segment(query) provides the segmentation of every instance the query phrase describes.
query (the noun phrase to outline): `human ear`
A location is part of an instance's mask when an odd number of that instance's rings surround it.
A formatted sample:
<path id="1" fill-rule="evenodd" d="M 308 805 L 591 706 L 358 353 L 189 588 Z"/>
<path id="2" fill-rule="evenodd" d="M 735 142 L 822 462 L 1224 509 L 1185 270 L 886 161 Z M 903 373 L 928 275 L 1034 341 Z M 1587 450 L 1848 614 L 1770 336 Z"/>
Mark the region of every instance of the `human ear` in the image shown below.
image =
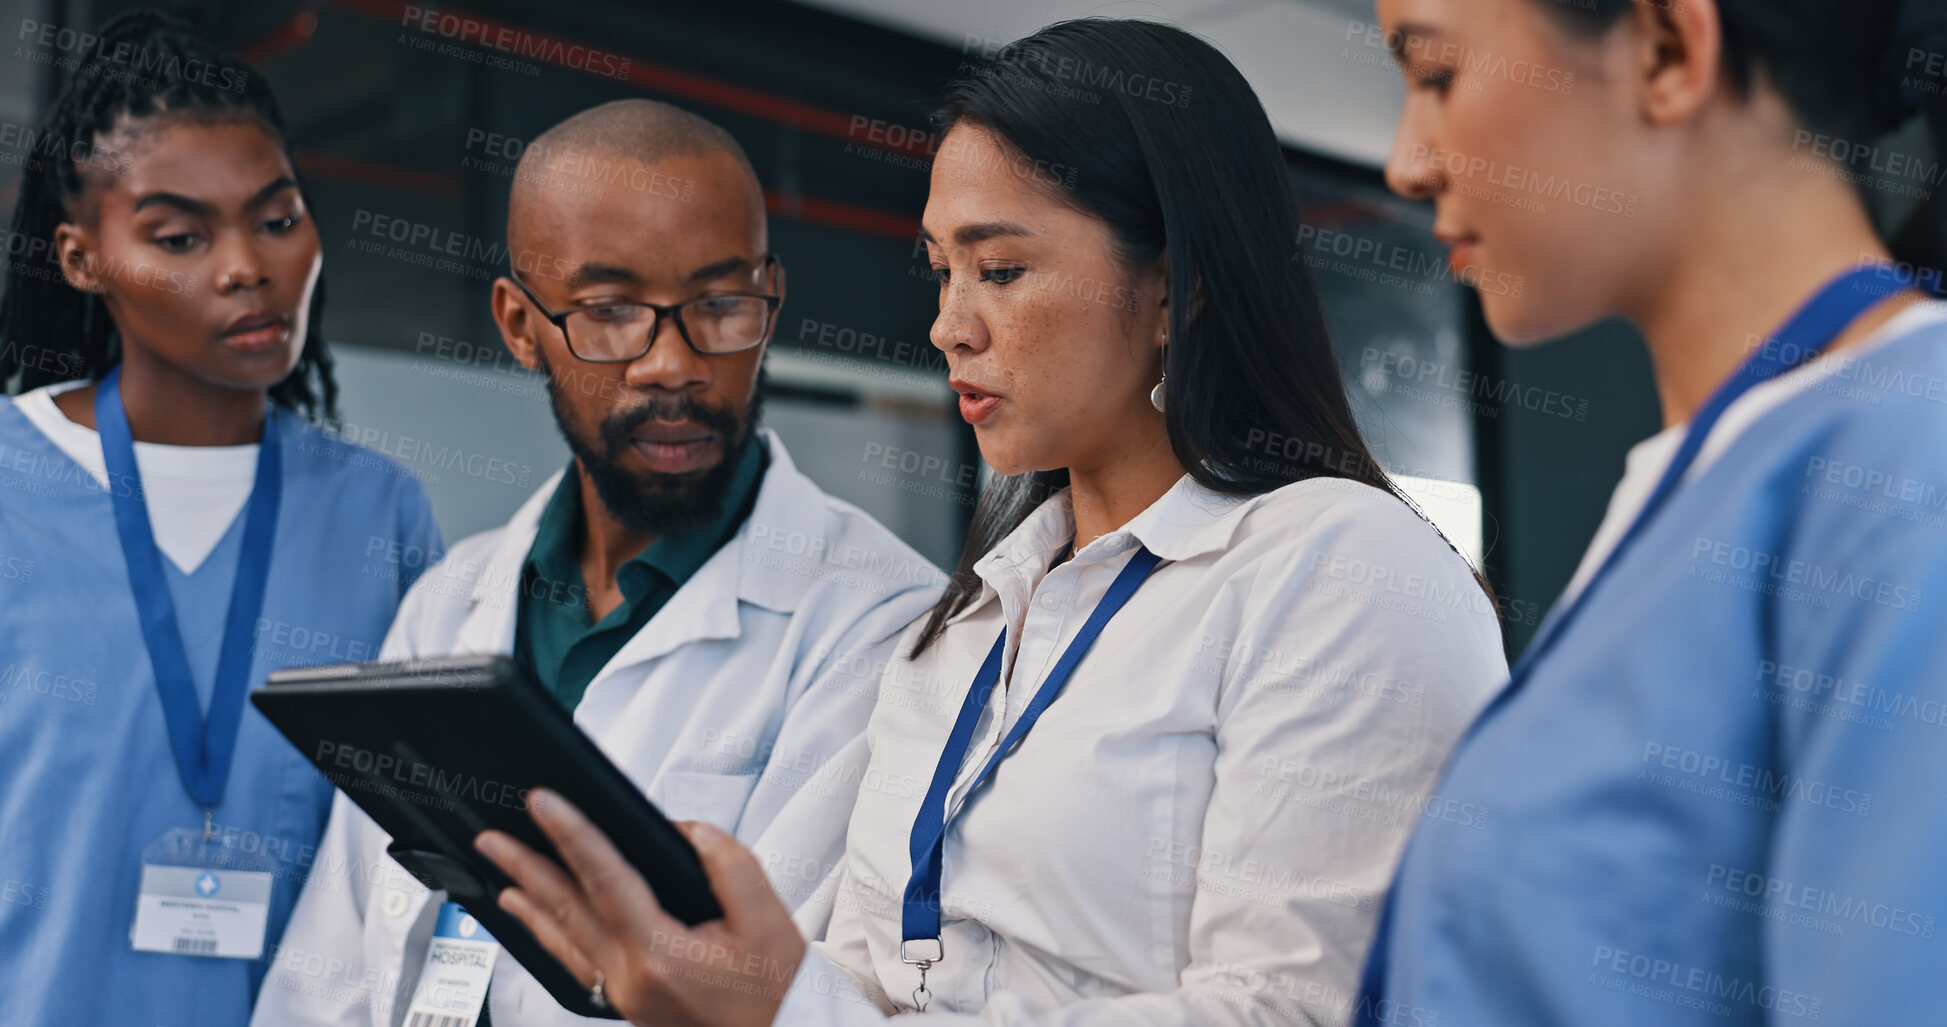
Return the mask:
<path id="1" fill-rule="evenodd" d="M 1649 124 L 1675 124 L 1697 115 L 1717 94 L 1724 83 L 1722 63 L 1724 51 L 1723 28 L 1717 0 L 1634 3 L 1631 17 L 1637 44 L 1633 70 L 1641 83 L 1641 111 Z"/>
<path id="2" fill-rule="evenodd" d="M 502 276 L 494 281 L 491 303 L 492 315 L 508 350 L 523 367 L 532 370 L 541 366 L 541 345 L 533 330 L 534 312 L 530 308 L 522 291 L 508 277 Z"/>
<path id="3" fill-rule="evenodd" d="M 54 250 L 64 278 L 71 287 L 86 293 L 99 294 L 105 290 L 97 270 L 98 264 L 96 243 L 92 231 L 72 222 L 64 222 L 55 229 Z"/>

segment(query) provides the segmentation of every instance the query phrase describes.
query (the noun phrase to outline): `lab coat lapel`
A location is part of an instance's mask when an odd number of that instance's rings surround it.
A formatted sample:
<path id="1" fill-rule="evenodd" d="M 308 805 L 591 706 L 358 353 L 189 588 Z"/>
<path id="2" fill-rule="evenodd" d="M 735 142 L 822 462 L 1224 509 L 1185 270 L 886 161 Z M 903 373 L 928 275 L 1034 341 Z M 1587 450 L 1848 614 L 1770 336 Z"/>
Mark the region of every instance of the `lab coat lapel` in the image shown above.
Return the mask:
<path id="1" fill-rule="evenodd" d="M 662 657 L 690 643 L 708 639 L 727 639 L 739 636 L 737 574 L 733 539 L 705 563 L 625 645 L 620 649 L 590 685 L 590 693 L 608 677 L 631 666 Z"/>
<path id="2" fill-rule="evenodd" d="M 503 529 L 492 552 L 467 591 L 466 598 L 470 608 L 456 635 L 453 648 L 454 652 L 512 654 L 514 646 L 521 572 L 537 533 L 539 520 L 565 471 L 553 475 L 525 502 Z"/>
<path id="3" fill-rule="evenodd" d="M 798 472 L 781 444 L 767 428 L 759 433 L 771 456 L 751 513 L 737 531 L 615 655 L 591 683 L 577 712 L 599 716 L 611 699 L 601 694 L 610 679 L 699 641 L 736 638 L 741 634 L 740 603 L 749 602 L 780 612 L 793 613 L 799 599 L 812 582 L 808 576 L 785 569 L 772 568 L 746 558 L 755 524 L 819 539 L 824 533 L 825 499 L 810 480 Z M 647 674 L 636 674 L 637 684 Z"/>

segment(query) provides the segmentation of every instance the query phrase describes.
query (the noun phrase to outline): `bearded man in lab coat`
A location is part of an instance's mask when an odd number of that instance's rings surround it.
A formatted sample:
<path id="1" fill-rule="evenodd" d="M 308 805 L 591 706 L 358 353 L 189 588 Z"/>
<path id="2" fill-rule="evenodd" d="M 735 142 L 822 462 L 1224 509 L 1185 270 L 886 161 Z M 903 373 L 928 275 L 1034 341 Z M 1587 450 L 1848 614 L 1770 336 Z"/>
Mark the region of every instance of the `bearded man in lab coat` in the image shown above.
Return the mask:
<path id="1" fill-rule="evenodd" d="M 492 311 L 512 354 L 547 377 L 555 415 L 575 459 L 501 527 L 459 542 L 408 594 L 380 655 L 392 660 L 469 653 L 510 653 L 670 818 L 712 822 L 755 850 L 808 936 L 820 935 L 832 904 L 831 882 L 865 761 L 862 730 L 899 631 L 936 600 L 943 575 L 862 511 L 827 495 L 796 469 L 776 436 L 757 428 L 761 362 L 784 289 L 782 270 L 768 252 L 763 194 L 742 149 L 719 127 L 669 105 L 628 99 L 583 111 L 540 136 L 523 153 L 509 199 L 510 272 L 495 282 Z M 388 1027 L 405 1019 L 445 895 L 430 892 L 385 854 L 389 838 L 341 793 L 285 936 L 272 957 L 252 1022 L 263 1025 L 354 1024 Z M 500 1027 L 579 1022 L 501 951 L 479 1017 Z"/>

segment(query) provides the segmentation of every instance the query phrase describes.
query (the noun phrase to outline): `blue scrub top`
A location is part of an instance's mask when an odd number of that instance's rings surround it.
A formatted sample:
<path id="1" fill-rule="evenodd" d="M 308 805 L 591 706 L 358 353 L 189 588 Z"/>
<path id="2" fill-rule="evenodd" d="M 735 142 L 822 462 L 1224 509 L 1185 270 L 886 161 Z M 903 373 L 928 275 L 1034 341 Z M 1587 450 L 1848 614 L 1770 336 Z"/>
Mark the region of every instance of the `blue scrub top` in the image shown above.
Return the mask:
<path id="1" fill-rule="evenodd" d="M 263 852 L 276 862 L 264 959 L 248 961 L 132 951 L 130 940 L 143 849 L 171 828 L 202 829 L 203 815 L 185 791 L 172 753 L 106 491 L 27 420 L 10 398 L 0 398 L 0 743 L 0 1023 L 191 1027 L 244 1023 L 311 862 L 330 807 L 332 788 L 253 707 L 246 707 L 225 797 L 213 820 L 219 835 L 246 852 Z M 282 419 L 283 494 L 251 673 L 253 686 L 283 667 L 374 659 L 404 592 L 442 542 L 422 485 L 397 465 L 288 416 Z M 206 711 L 244 528 L 240 513 L 215 549 L 191 575 L 163 561 L 201 702 Z"/>
<path id="2" fill-rule="evenodd" d="M 1367 997 L 1366 1023 L 1457 1025 L 1919 1024 L 1947 1021 L 1947 814 L 1947 330 L 1933 325 L 1881 346 L 1766 414 L 1673 499 L 1587 597 L 1588 605 L 1519 689 L 1491 707 L 1453 756 L 1441 795 L 1488 811 L 1474 826 L 1424 820 L 1410 844 L 1393 896 L 1380 1002 Z"/>

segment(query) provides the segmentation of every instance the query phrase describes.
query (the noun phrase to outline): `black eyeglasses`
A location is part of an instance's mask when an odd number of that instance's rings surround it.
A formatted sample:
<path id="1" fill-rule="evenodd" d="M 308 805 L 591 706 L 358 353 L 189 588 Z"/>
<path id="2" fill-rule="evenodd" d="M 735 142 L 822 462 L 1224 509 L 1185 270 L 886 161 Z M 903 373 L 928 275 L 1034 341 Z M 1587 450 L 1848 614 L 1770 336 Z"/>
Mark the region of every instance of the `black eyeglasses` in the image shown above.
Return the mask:
<path id="1" fill-rule="evenodd" d="M 664 317 L 672 318 L 684 342 L 699 355 L 727 355 L 756 348 L 767 341 L 782 295 L 738 294 L 708 294 L 674 305 L 622 302 L 583 307 L 558 312 L 551 309 L 510 268 L 509 277 L 544 316 L 562 332 L 573 355 L 586 362 L 631 362 L 650 352 Z M 770 255 L 758 266 L 758 277 L 771 279 L 780 293 L 783 285 L 783 268 L 775 255 Z"/>

